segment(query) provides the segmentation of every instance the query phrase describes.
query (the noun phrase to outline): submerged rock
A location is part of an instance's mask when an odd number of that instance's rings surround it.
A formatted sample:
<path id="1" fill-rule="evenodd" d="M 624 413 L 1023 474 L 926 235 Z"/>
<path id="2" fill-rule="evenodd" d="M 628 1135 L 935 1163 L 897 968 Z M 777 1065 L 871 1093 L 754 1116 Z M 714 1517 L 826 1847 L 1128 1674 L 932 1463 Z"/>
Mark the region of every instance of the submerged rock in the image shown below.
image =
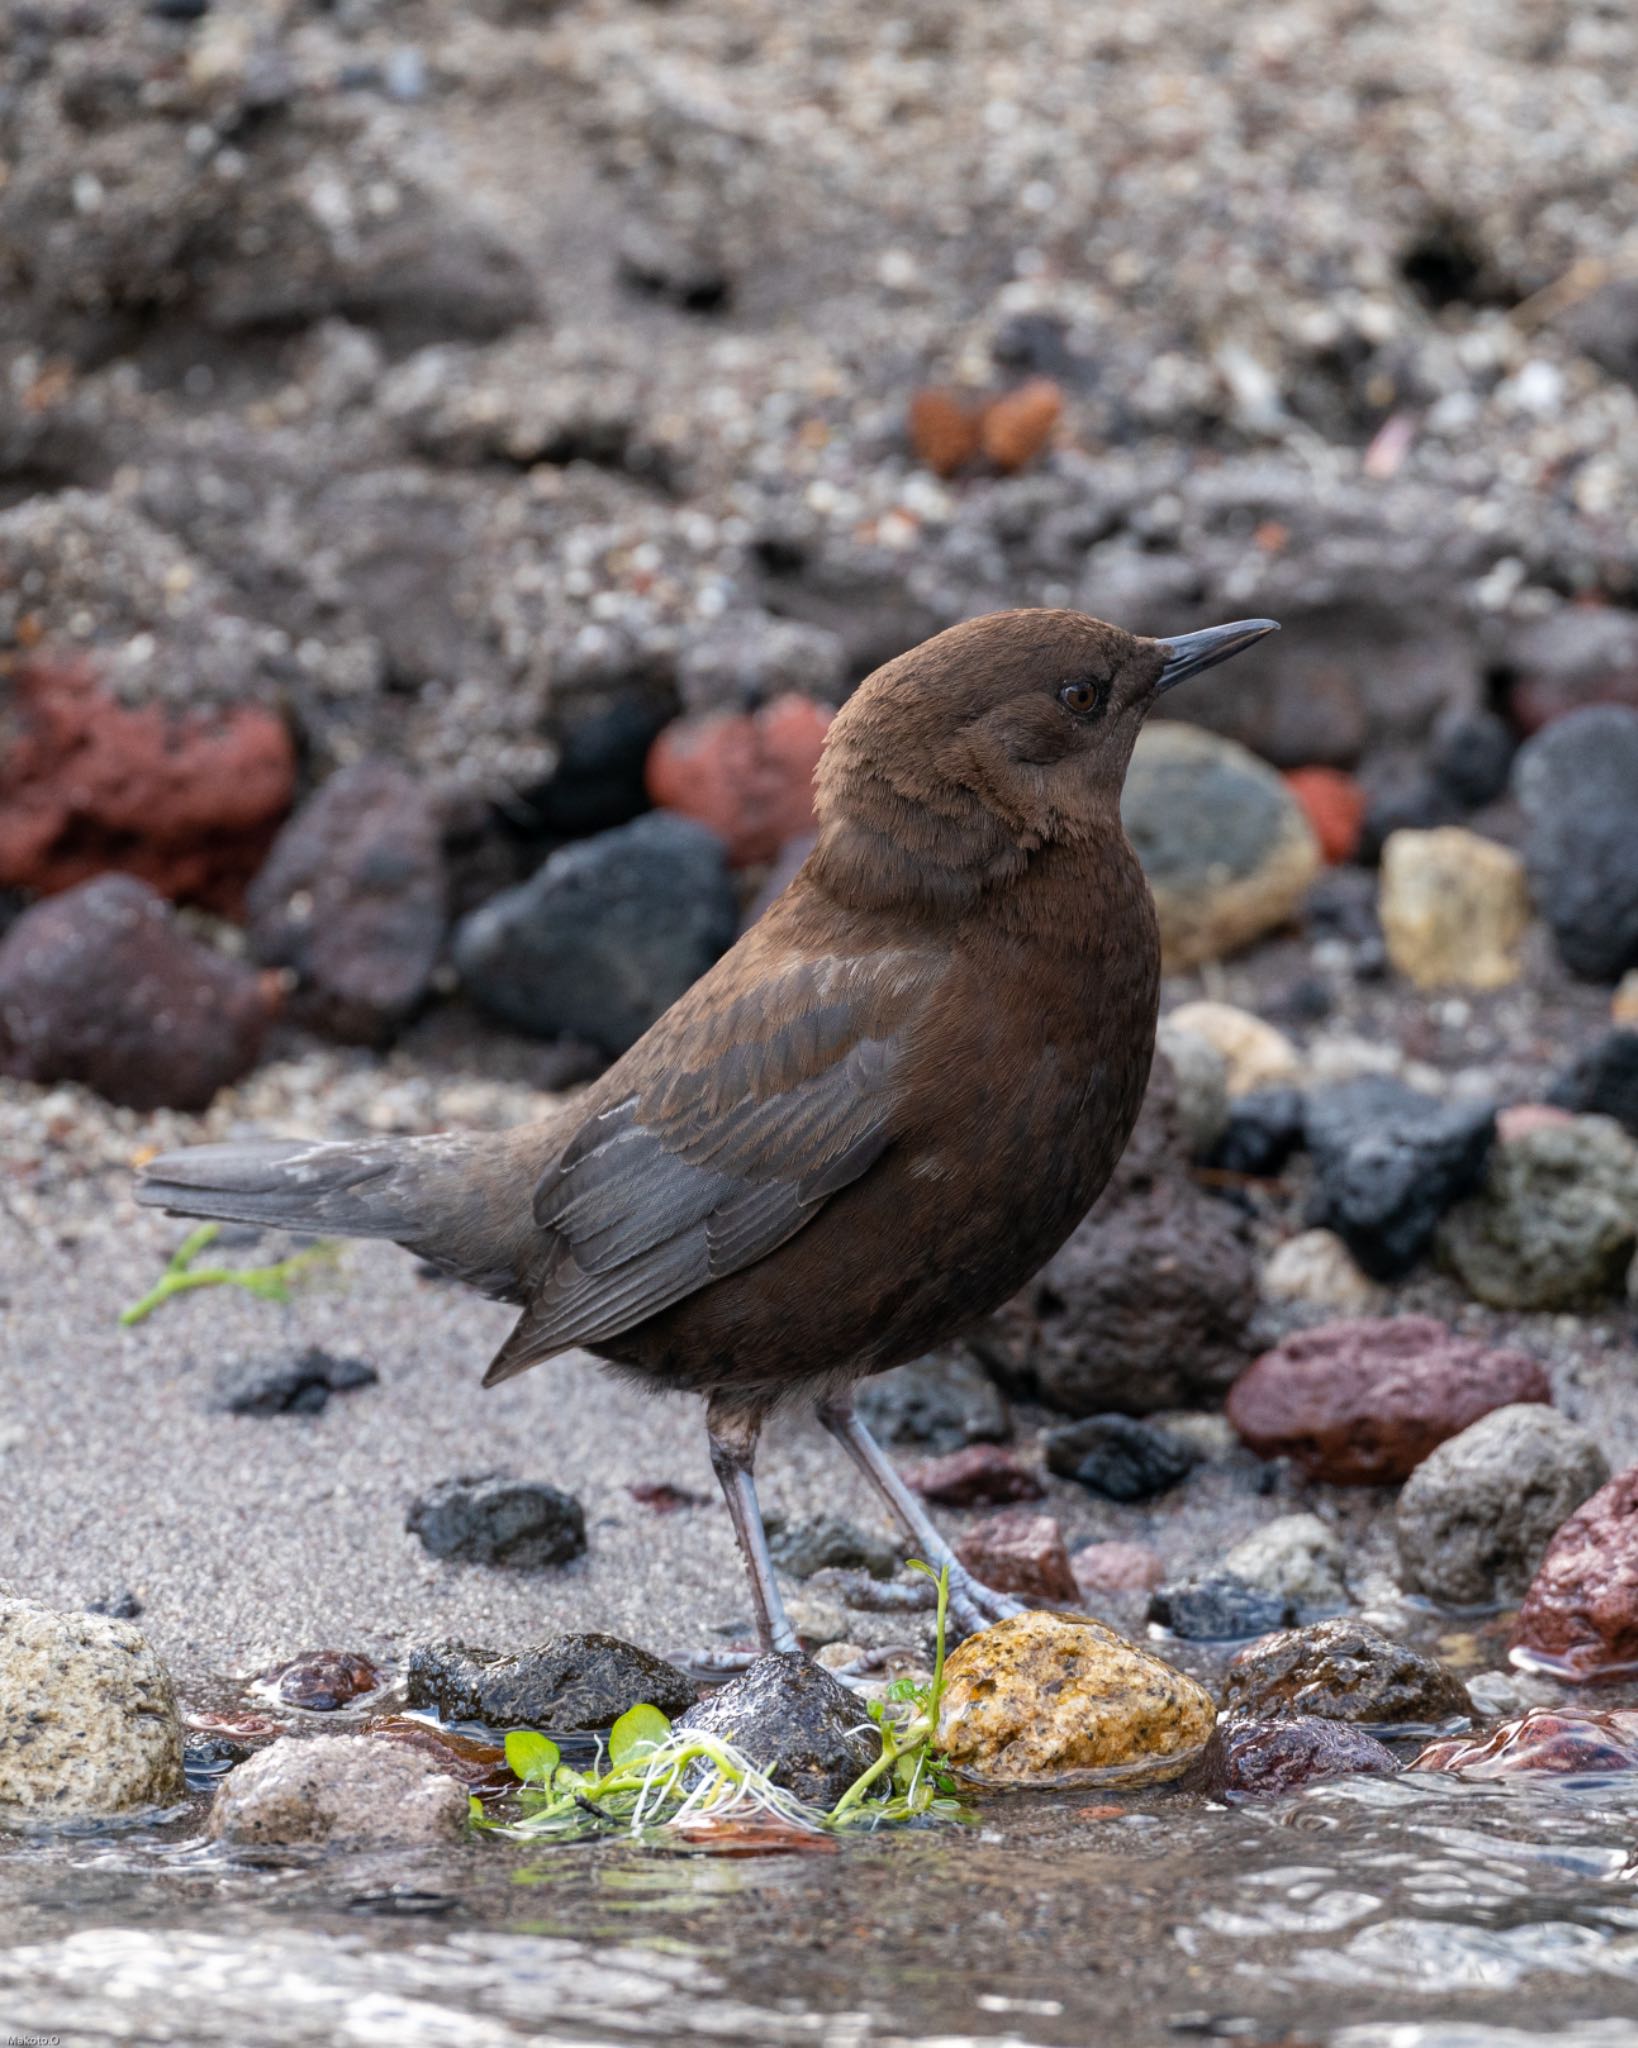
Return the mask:
<path id="1" fill-rule="evenodd" d="M 256 1683 L 287 1705 L 315 1712 L 333 1711 L 380 1687 L 385 1674 L 364 1655 L 337 1650 L 310 1651 L 260 1674 Z"/>
<path id="2" fill-rule="evenodd" d="M 578 1500 L 543 1482 L 514 1480 L 493 1474 L 441 1482 L 428 1490 L 410 1508 L 405 1525 L 434 1557 L 528 1570 L 563 1564 L 586 1549 L 584 1514 Z"/>
<path id="3" fill-rule="evenodd" d="M 1371 1076 L 1315 1093 L 1307 1103 L 1306 1137 L 1317 1181 L 1307 1221 L 1336 1231 L 1366 1274 L 1381 1282 L 1408 1272 L 1430 1245 L 1441 1216 L 1479 1184 L 1495 1132 L 1494 1111 L 1487 1105 L 1445 1105 L 1386 1076 Z"/>
<path id="4" fill-rule="evenodd" d="M 1457 1607 L 1501 1603 L 1521 1597 L 1556 1530 L 1609 1478 L 1608 1462 L 1590 1433 L 1549 1407 L 1530 1403 L 1496 1409 L 1438 1447 L 1408 1478 L 1394 1510 L 1402 1582 L 1406 1588 Z"/>
<path id="5" fill-rule="evenodd" d="M 1060 1526 L 1053 1516 L 1012 1509 L 986 1518 L 960 1538 L 955 1547 L 958 1560 L 994 1590 L 1037 1600 L 1075 1602 L 1079 1591 Z"/>
<path id="6" fill-rule="evenodd" d="M 828 1809 L 880 1754 L 880 1739 L 856 1698 L 826 1671 L 798 1651 L 760 1656 L 747 1670 L 687 1710 L 674 1724 L 680 1729 L 708 1732 L 732 1743 L 768 1773 L 771 1779 L 811 1803 Z"/>
<path id="7" fill-rule="evenodd" d="M 1393 1752 L 1363 1729 L 1341 1721 L 1314 1716 L 1261 1721 L 1237 1716 L 1219 1721 L 1201 1759 L 1196 1782 L 1207 1796 L 1233 1801 L 1290 1794 L 1312 1784 L 1357 1774 L 1391 1775 L 1402 1768 Z"/>
<path id="8" fill-rule="evenodd" d="M 307 1739 L 287 1737 L 275 1742 L 232 1771 L 216 1793 L 207 1827 L 210 1837 L 245 1848 L 330 1843 L 360 1846 L 449 1841 L 465 1831 L 469 1798 L 465 1786 L 425 1753 L 357 1736 L 329 1735 Z"/>
<path id="9" fill-rule="evenodd" d="M 1451 1211 L 1438 1229 L 1439 1256 L 1474 1296 L 1491 1306 L 1514 1310 L 1587 1308 L 1621 1288 L 1638 1246 L 1638 1144 L 1608 1117 L 1582 1116 L 1559 1122 L 1534 1122 L 1493 1149 L 1481 1190 Z"/>
<path id="10" fill-rule="evenodd" d="M 30 1822 L 111 1815 L 174 1801 L 184 1792 L 182 1730 L 169 1674 L 142 1634 L 128 1622 L 88 1612 L 59 1612 L 31 1600 L 0 1598 L 0 1808 L 22 1809 Z"/>
<path id="11" fill-rule="evenodd" d="M 1551 1671 L 1574 1682 L 1618 1677 L 1638 1671 L 1638 1465 L 1613 1477 L 1561 1526 L 1549 1546 L 1519 1612 L 1512 1645 L 1513 1661 Z"/>
<path id="12" fill-rule="evenodd" d="M 1177 1778 L 1201 1752 L 1216 1718 L 1209 1695 L 1191 1679 L 1096 1621 L 1032 1612 L 999 1623 L 962 1644 L 949 1658 L 937 1739 L 961 1774 L 981 1784 L 1049 1784 L 1105 1779 L 1135 1784 Z"/>
<path id="13" fill-rule="evenodd" d="M 1601 1775 L 1638 1769 L 1638 1709 L 1616 1709 L 1603 1712 L 1564 1710 L 1542 1706 L 1503 1722 L 1482 1736 L 1448 1739 L 1430 1744 L 1420 1752 L 1408 1768 L 1420 1772 L 1451 1772 L 1482 1780 L 1532 1773 Z"/>
<path id="14" fill-rule="evenodd" d="M 1459 986 L 1488 991 L 1510 985 L 1521 973 L 1521 949 L 1532 913 L 1523 862 L 1510 849 L 1454 825 L 1431 830 L 1396 830 L 1388 836 L 1382 850 L 1380 918 L 1392 966 L 1422 989 Z"/>
<path id="15" fill-rule="evenodd" d="M 645 1702 L 672 1716 L 694 1705 L 698 1689 L 681 1671 L 656 1655 L 604 1633 L 558 1635 L 516 1653 L 499 1653 L 448 1641 L 422 1645 L 411 1651 L 406 1674 L 406 1698 L 411 1707 L 435 1709 L 445 1720 L 476 1721 L 495 1728 L 529 1727 L 560 1732 L 604 1731 L 632 1706 Z"/>
<path id="16" fill-rule="evenodd" d="M 1242 746 L 1194 725 L 1153 722 L 1140 734 L 1122 796 L 1122 820 L 1148 876 L 1159 914 L 1164 959 L 1172 971 L 1225 956 L 1294 918 L 1323 859 L 1303 808 L 1278 775 Z"/>
<path id="17" fill-rule="evenodd" d="M 1232 1388 L 1226 1411 L 1243 1440 L 1262 1457 L 1290 1457 L 1312 1478 L 1343 1484 L 1388 1484 L 1405 1478 L 1435 1447 L 1495 1407 L 1523 1401 L 1549 1401 L 1550 1388 L 1540 1362 L 1519 1351 L 1489 1350 L 1426 1316 L 1342 1320 L 1294 1334 L 1258 1359 Z"/>
<path id="18" fill-rule="evenodd" d="M 858 1392 L 857 1407 L 861 1418 L 882 1443 L 921 1443 L 938 1453 L 949 1453 L 971 1443 L 1001 1441 L 1012 1435 L 1011 1417 L 1005 1399 L 979 1361 L 966 1350 L 956 1347 L 909 1363 L 865 1382 Z"/>
<path id="19" fill-rule="evenodd" d="M 1310 1716 L 1355 1723 L 1381 1730 L 1440 1730 L 1473 1719 L 1473 1705 L 1463 1684 L 1433 1659 L 1395 1643 L 1362 1620 L 1334 1619 L 1275 1634 L 1239 1653 L 1225 1676 L 1222 1710 L 1254 1720 L 1288 1720 Z"/>
<path id="20" fill-rule="evenodd" d="M 1193 1447 L 1157 1424 L 1119 1414 L 1092 1417 L 1045 1432 L 1043 1442 L 1049 1470 L 1109 1499 L 1129 1503 L 1151 1499 L 1179 1483 L 1198 1461 Z"/>
<path id="21" fill-rule="evenodd" d="M 1282 1593 L 1254 1585 L 1231 1570 L 1217 1568 L 1163 1584 L 1154 1591 L 1148 1607 L 1149 1618 L 1185 1640 L 1242 1642 L 1288 1625 L 1297 1618 L 1294 1603 Z"/>

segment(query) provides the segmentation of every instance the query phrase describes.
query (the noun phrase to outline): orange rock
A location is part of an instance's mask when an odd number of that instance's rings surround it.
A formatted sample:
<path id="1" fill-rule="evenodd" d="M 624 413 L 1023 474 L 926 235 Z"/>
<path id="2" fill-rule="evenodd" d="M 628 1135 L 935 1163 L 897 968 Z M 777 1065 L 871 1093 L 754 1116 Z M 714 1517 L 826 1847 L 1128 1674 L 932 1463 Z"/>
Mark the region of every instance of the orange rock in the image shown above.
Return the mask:
<path id="1" fill-rule="evenodd" d="M 813 829 L 812 782 L 832 709 L 805 697 L 787 693 L 751 714 L 717 713 L 685 717 L 666 727 L 657 737 L 647 759 L 646 784 L 653 802 L 712 827 L 727 843 L 731 864 L 742 866 L 772 860 L 787 842 Z"/>
<path id="2" fill-rule="evenodd" d="M 1289 772 L 1284 778 L 1309 820 L 1327 863 L 1338 864 L 1351 860 L 1357 852 L 1367 804 L 1365 792 L 1353 778 L 1338 770 L 1313 765 Z"/>
<path id="3" fill-rule="evenodd" d="M 13 715 L 0 742 L 0 885 L 55 894 L 111 869 L 134 874 L 168 897 L 234 913 L 294 796 L 295 756 L 289 733 L 275 713 L 247 704 L 216 712 L 124 705 L 100 689 L 92 664 L 81 657 L 34 656 L 19 665 L 11 684 Z"/>
<path id="4" fill-rule="evenodd" d="M 1025 468 L 1045 451 L 1063 411 L 1063 393 L 1051 378 L 1034 378 L 989 405 L 982 416 L 982 451 L 998 468 L 1010 473 Z"/>
<path id="5" fill-rule="evenodd" d="M 910 401 L 908 425 L 912 447 L 919 460 L 941 477 L 950 477 L 980 451 L 982 406 L 963 394 L 944 387 L 924 387 L 916 392 Z"/>

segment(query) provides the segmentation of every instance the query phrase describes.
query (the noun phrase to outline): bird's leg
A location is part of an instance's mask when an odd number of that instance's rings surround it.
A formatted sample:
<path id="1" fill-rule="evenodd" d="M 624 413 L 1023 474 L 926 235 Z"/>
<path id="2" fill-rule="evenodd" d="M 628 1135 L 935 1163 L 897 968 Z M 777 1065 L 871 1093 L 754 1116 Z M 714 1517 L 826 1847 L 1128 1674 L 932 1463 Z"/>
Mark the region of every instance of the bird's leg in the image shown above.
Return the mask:
<path id="1" fill-rule="evenodd" d="M 1026 1611 L 1024 1603 L 984 1585 L 961 1564 L 925 1509 L 856 1415 L 851 1394 L 820 1401 L 815 1408 L 820 1421 L 864 1473 L 919 1548 L 923 1559 L 936 1569 L 949 1569 L 949 1615 L 962 1635 L 977 1633 L 992 1623 Z"/>
<path id="2" fill-rule="evenodd" d="M 754 1458 L 762 1417 L 718 1396 L 709 1401 L 707 1423 L 712 1464 L 727 1504 L 751 1584 L 759 1652 L 794 1651 L 800 1648 L 777 1585 L 753 1477 Z"/>

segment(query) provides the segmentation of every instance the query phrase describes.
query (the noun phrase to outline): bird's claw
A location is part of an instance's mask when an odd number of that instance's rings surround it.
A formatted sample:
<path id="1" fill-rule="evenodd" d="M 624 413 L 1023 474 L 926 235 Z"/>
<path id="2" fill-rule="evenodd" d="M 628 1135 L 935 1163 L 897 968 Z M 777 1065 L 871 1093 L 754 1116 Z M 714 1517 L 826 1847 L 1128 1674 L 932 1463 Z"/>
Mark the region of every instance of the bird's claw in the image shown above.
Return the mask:
<path id="1" fill-rule="evenodd" d="M 997 1591 L 965 1573 L 958 1578 L 953 1571 L 951 1575 L 947 1613 L 952 1635 L 959 1639 L 980 1633 L 997 1622 L 1028 1611 L 1025 1603 L 1010 1595 Z"/>

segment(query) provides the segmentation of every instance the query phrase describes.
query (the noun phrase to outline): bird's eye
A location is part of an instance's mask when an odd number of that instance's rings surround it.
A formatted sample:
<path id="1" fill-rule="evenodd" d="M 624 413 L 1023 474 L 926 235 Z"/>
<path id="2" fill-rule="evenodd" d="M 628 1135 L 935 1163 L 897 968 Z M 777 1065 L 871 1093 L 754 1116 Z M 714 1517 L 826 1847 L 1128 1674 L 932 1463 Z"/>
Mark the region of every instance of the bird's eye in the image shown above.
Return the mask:
<path id="1" fill-rule="evenodd" d="M 1075 716 L 1084 717 L 1094 715 L 1103 708 L 1106 693 L 1103 685 L 1090 679 L 1082 678 L 1063 683 L 1057 690 L 1058 701 Z"/>

